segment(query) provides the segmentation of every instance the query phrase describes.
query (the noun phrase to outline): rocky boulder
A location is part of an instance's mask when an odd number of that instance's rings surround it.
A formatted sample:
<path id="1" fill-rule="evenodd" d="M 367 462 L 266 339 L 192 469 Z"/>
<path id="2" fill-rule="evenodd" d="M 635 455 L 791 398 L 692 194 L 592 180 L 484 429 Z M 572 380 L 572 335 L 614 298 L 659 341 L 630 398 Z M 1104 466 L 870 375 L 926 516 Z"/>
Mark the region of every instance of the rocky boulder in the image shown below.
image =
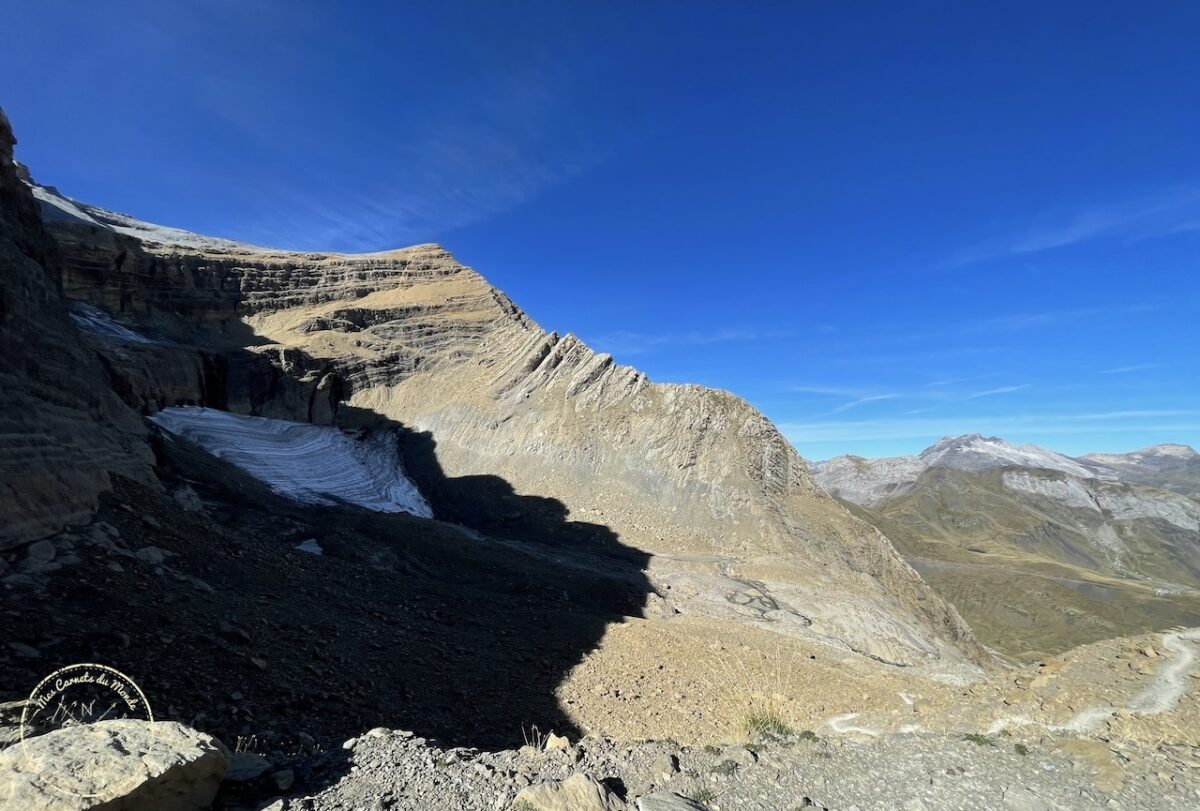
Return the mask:
<path id="1" fill-rule="evenodd" d="M 523 789 L 517 796 L 514 805 L 519 808 L 523 805 L 538 811 L 622 811 L 627 807 L 621 800 L 613 795 L 602 785 L 588 775 L 577 773 L 562 781 L 544 783 Z"/>
<path id="2" fill-rule="evenodd" d="M 64 728 L 23 741 L 0 752 L 0 808 L 28 811 L 84 811 L 89 808 L 106 811 L 193 811 L 210 805 L 230 763 L 223 745 L 212 737 L 174 722 L 148 722 L 122 719 Z"/>
<path id="3" fill-rule="evenodd" d="M 695 801 L 676 793 L 663 791 L 644 797 L 638 798 L 636 803 L 637 811 L 706 811 L 705 806 Z"/>

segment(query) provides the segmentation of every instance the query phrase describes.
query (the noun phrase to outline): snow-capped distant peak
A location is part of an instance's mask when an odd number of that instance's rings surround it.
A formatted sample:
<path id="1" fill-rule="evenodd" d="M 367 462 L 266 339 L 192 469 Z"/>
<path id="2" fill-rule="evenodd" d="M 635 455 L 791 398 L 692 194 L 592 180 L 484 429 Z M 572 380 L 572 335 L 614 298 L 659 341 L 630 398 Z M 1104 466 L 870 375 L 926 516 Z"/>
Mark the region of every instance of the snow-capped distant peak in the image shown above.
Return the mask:
<path id="1" fill-rule="evenodd" d="M 1200 453 L 1188 445 L 1168 443 L 1148 447 L 1135 452 L 1135 455 L 1144 456 L 1177 457 L 1177 458 L 1190 459 L 1200 457 Z"/>
<path id="2" fill-rule="evenodd" d="M 972 471 L 1011 466 L 1054 470 L 1080 477 L 1092 477 L 1096 475 L 1094 471 L 1063 455 L 1032 445 L 1016 446 L 998 437 L 985 437 L 979 434 L 971 434 L 955 437 L 945 437 L 921 453 L 918 458 L 928 466 L 937 466 Z"/>

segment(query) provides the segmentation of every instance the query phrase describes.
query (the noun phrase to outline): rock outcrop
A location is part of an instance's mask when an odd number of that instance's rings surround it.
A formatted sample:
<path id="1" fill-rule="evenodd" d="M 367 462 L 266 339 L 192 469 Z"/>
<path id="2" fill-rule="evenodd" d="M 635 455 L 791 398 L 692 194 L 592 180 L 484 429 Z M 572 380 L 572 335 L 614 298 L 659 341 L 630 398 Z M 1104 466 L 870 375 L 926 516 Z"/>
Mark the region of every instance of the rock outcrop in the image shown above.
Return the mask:
<path id="1" fill-rule="evenodd" d="M 84 811 L 90 809 L 109 811 L 194 811 L 210 806 L 228 767 L 228 758 L 223 746 L 211 737 L 174 722 L 149 722 L 130 720 L 108 720 L 93 724 L 65 727 L 24 741 L 0 752 L 0 808 L 28 811 Z"/>
<path id="2" fill-rule="evenodd" d="M 518 808 L 528 808 L 537 811 L 624 811 L 626 804 L 613 796 L 606 788 L 593 778 L 580 772 L 560 781 L 553 781 L 525 788 L 516 795 L 515 803 Z"/>
<path id="3" fill-rule="evenodd" d="M 518 533 L 527 517 L 511 506 L 480 507 L 479 485 L 502 480 L 509 491 L 553 500 L 573 520 L 603 526 L 627 545 L 668 558 L 703 556 L 712 562 L 713 575 L 781 585 L 788 613 L 818 633 L 882 660 L 906 664 L 976 650 L 969 630 L 952 608 L 936 597 L 876 529 L 854 518 L 814 483 L 802 459 L 769 420 L 735 395 L 702 387 L 653 384 L 640 372 L 594 352 L 574 336 L 546 333 L 485 279 L 435 244 L 365 255 L 272 251 L 139 223 L 35 186 L 63 255 L 63 288 L 73 301 L 94 308 L 78 319 L 127 405 L 147 415 L 172 405 L 193 404 L 267 417 L 399 432 L 404 460 L 439 517 L 488 528 L 501 524 Z"/>
<path id="4" fill-rule="evenodd" d="M 14 139 L 6 118 L 0 113 L 0 550 L 50 533 L 69 523 L 84 521 L 95 508 L 98 494 L 108 489 L 113 472 L 149 483 L 151 455 L 144 438 L 148 432 L 140 419 L 111 390 L 107 376 L 93 352 L 83 344 L 69 317 L 60 289 L 61 269 L 56 245 L 43 228 L 38 206 L 12 162 Z"/>

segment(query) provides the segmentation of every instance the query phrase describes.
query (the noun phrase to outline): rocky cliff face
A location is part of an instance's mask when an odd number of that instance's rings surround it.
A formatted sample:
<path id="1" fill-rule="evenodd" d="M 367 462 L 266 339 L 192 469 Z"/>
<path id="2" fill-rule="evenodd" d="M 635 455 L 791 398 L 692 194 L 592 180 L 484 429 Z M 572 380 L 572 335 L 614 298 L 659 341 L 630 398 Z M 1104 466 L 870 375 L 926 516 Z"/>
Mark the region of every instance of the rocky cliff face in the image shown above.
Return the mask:
<path id="1" fill-rule="evenodd" d="M 146 414 L 175 404 L 199 404 L 263 416 L 363 427 L 385 427 L 401 431 L 409 464 L 440 516 L 468 522 L 521 522 L 522 515 L 477 515 L 469 491 L 443 484 L 483 476 L 503 479 L 515 492 L 556 500 L 573 519 L 607 526 L 627 544 L 654 553 L 663 561 L 705 560 L 714 582 L 758 583 L 773 592 L 796 623 L 885 661 L 912 663 L 975 645 L 969 631 L 953 609 L 935 596 L 877 529 L 852 517 L 813 482 L 804 463 L 768 420 L 735 395 L 699 387 L 652 384 L 643 374 L 592 351 L 575 337 L 546 333 L 482 277 L 435 244 L 376 254 L 350 255 L 271 251 L 139 223 L 37 188 L 63 253 L 63 288 L 72 299 L 96 307 L 112 328 L 89 323 L 90 337 L 126 403 Z"/>
<path id="2" fill-rule="evenodd" d="M 0 550 L 56 530 L 68 523 L 84 520 L 95 509 L 98 494 L 109 487 L 111 473 L 149 482 L 152 457 L 144 439 L 147 431 L 139 417 L 116 397 L 95 354 L 85 346 L 69 318 L 60 287 L 61 264 L 55 245 L 44 229 L 37 204 L 12 163 L 14 139 L 6 117 L 0 111 Z"/>

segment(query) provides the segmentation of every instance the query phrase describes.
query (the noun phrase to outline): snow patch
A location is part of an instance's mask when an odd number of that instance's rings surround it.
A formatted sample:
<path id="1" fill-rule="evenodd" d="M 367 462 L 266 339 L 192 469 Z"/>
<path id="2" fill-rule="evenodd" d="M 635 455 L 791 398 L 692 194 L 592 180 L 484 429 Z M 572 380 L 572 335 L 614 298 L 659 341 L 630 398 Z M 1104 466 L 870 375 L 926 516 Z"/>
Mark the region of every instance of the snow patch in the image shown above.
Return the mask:
<path id="1" fill-rule="evenodd" d="M 406 512 L 420 517 L 433 518 L 431 507 L 401 467 L 394 434 L 379 433 L 361 441 L 336 428 L 258 417 L 238 415 L 214 409 L 195 407 L 172 407 L 154 414 L 150 419 L 166 430 L 197 445 L 267 484 L 277 493 L 302 503 L 321 505 L 351 504 L 384 513 Z"/>
<path id="2" fill-rule="evenodd" d="M 36 183 L 27 183 L 35 198 L 39 201 L 44 219 L 49 222 L 65 222 L 78 225 L 86 225 L 133 237 L 148 243 L 218 251 L 232 251 L 243 252 L 269 250 L 258 246 L 231 240 L 204 236 L 187 230 L 159 225 L 139 220 L 133 217 L 86 204 L 63 195 L 51 186 L 43 186 Z"/>
<path id="3" fill-rule="evenodd" d="M 68 314 L 73 323 L 82 330 L 129 343 L 150 344 L 157 342 L 128 328 L 118 322 L 103 310 L 81 302 L 75 302 L 70 305 Z"/>
<path id="4" fill-rule="evenodd" d="M 296 550 L 318 556 L 323 556 L 323 549 L 319 544 L 315 538 L 309 538 L 294 547 Z"/>
<path id="5" fill-rule="evenodd" d="M 99 227 L 104 227 L 86 212 L 82 206 L 58 194 L 55 189 L 34 184 L 29 184 L 33 196 L 39 201 L 42 214 L 44 219 L 49 222 L 68 222 Z"/>
<path id="6" fill-rule="evenodd" d="M 1096 477 L 1096 472 L 1063 455 L 1032 445 L 1015 446 L 998 437 L 984 437 L 977 434 L 956 437 L 946 437 L 921 453 L 918 459 L 930 466 L 939 466 L 971 471 L 1010 466 L 1055 470 L 1083 478 Z"/>

